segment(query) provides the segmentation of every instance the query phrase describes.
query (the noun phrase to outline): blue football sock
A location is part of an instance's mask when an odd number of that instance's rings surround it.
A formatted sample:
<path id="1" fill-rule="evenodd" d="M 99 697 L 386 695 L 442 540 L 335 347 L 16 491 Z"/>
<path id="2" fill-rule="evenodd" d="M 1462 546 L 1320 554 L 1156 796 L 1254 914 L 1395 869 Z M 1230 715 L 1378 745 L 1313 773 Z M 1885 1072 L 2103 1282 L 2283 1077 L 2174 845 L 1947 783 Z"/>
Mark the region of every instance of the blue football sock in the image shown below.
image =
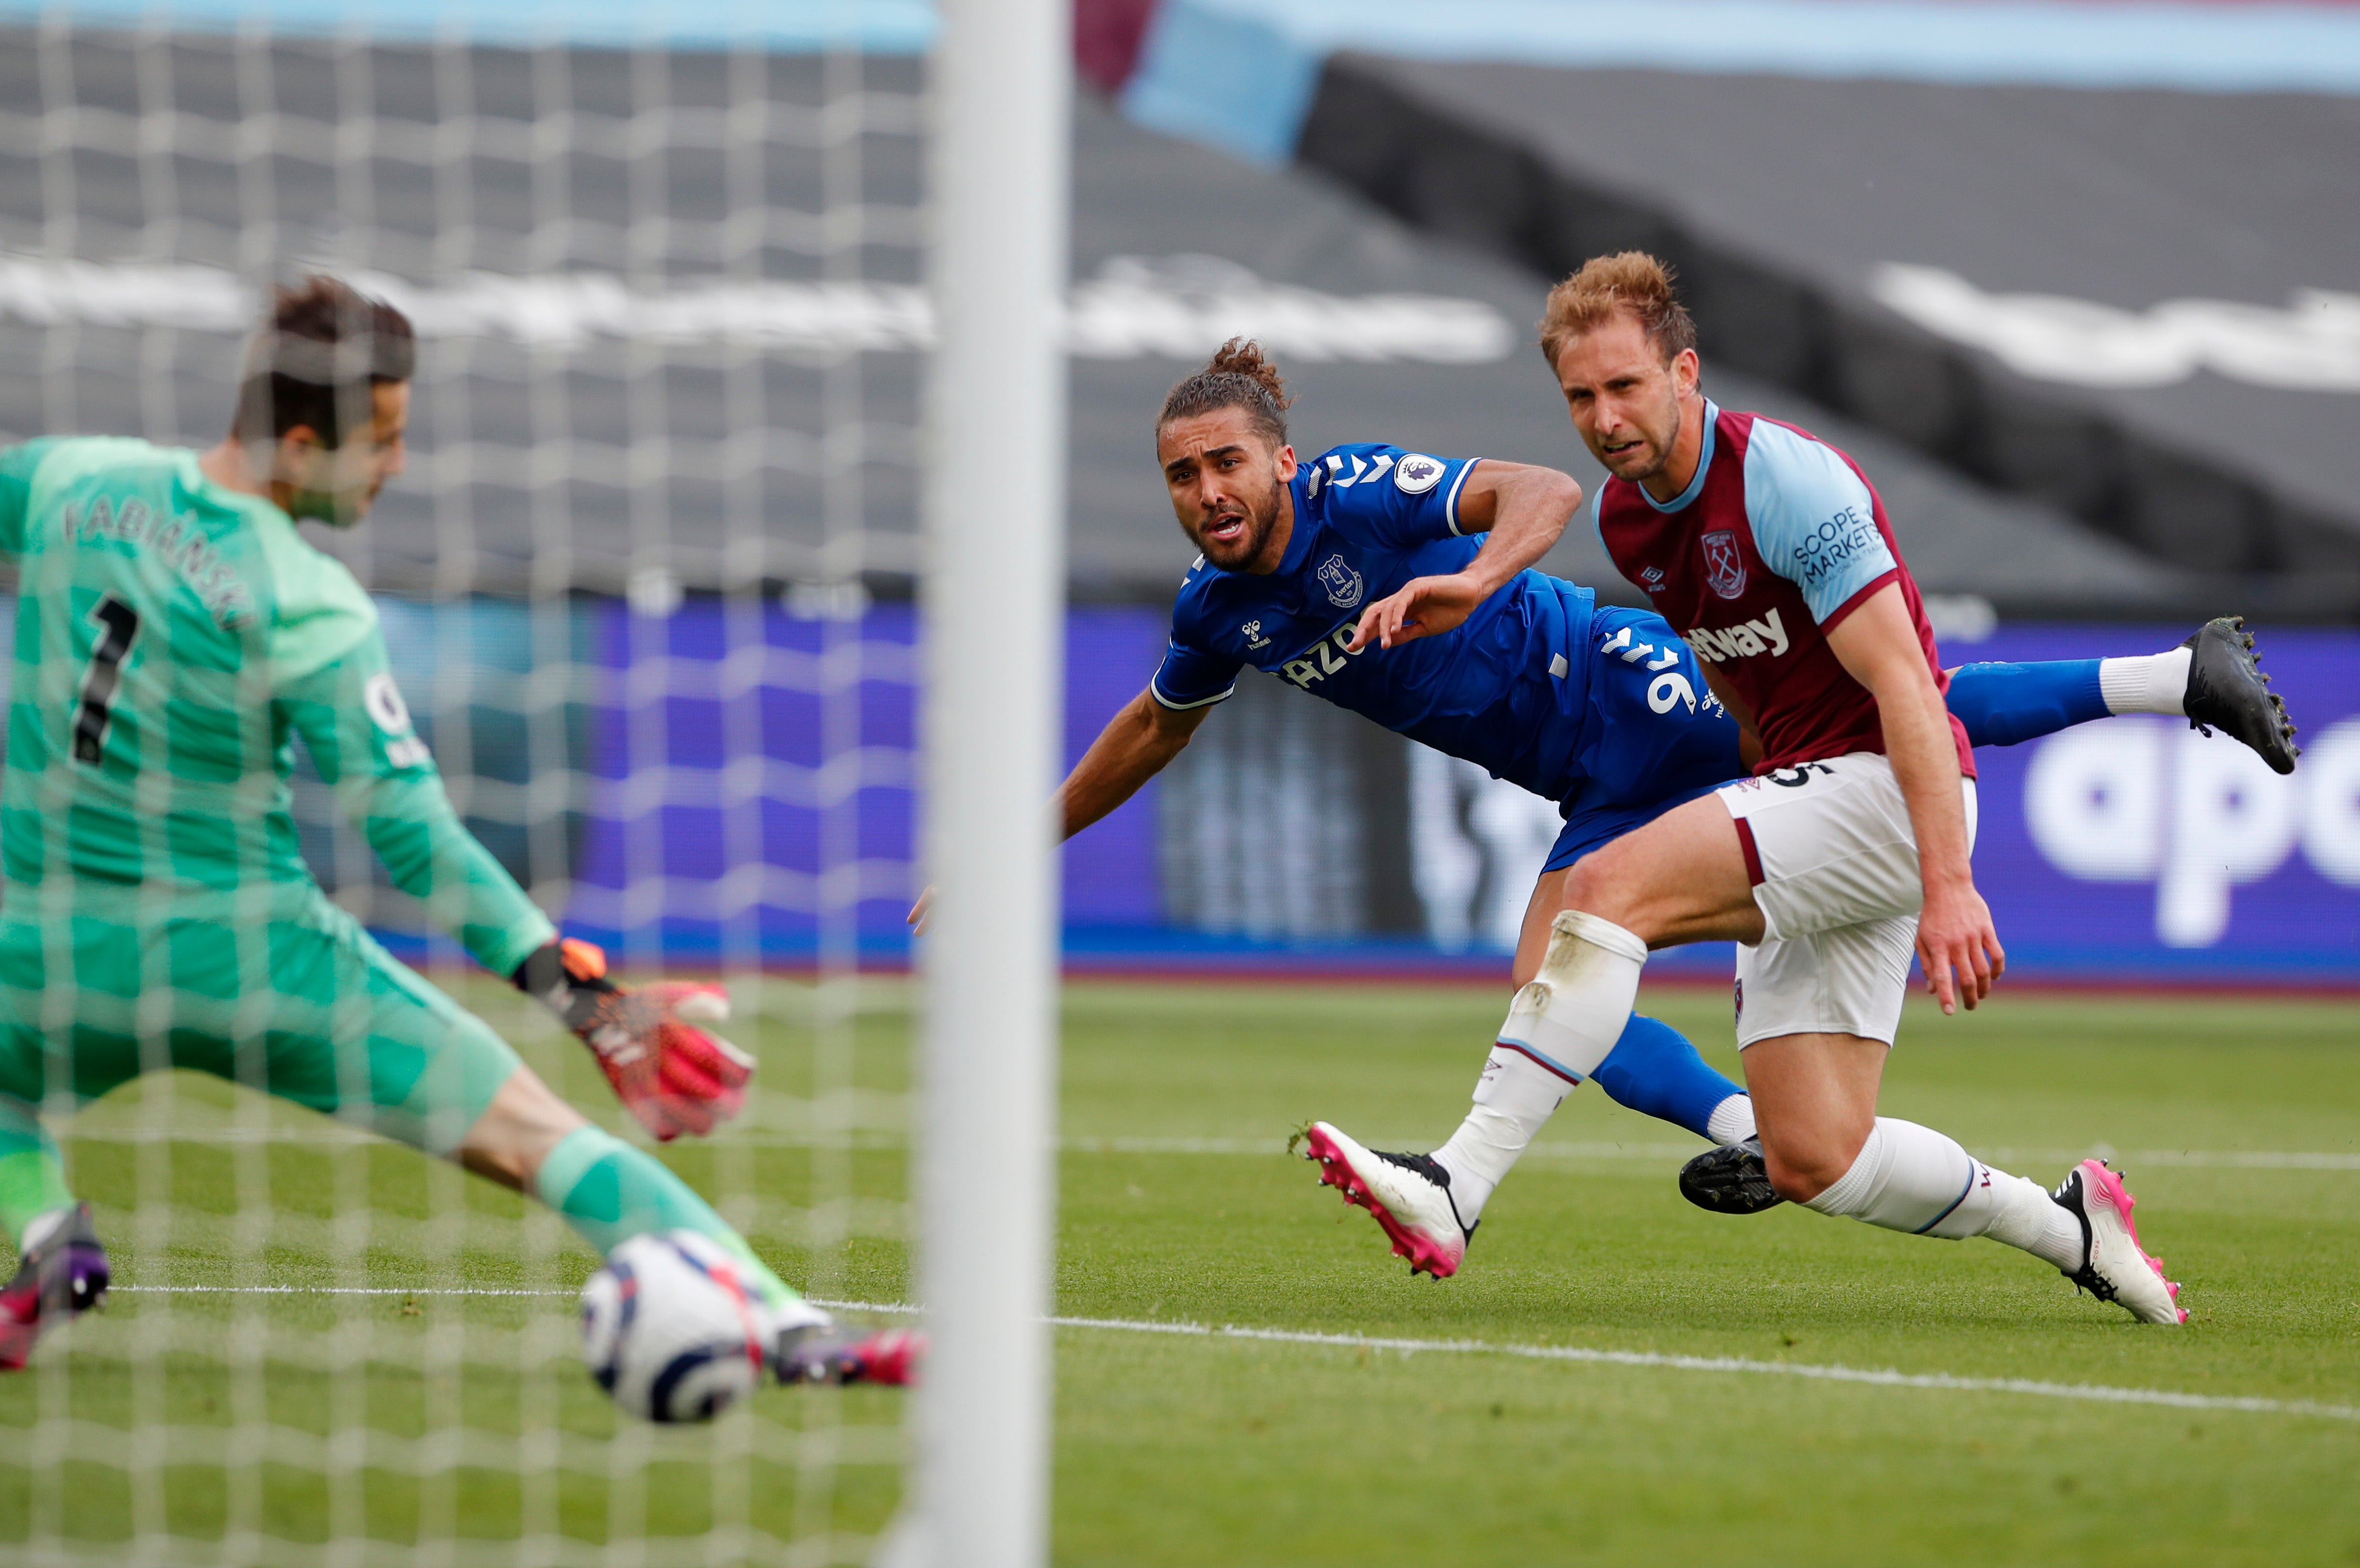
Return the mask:
<path id="1" fill-rule="evenodd" d="M 2101 688 L 2099 659 L 2032 663 L 1970 663 L 1951 674 L 1948 695 L 1949 709 L 1962 721 L 1972 746 L 2012 745 L 2111 714 Z"/>
<path id="2" fill-rule="evenodd" d="M 1713 1137 L 1709 1126 L 1713 1111 L 1732 1095 L 1743 1095 L 1744 1090 L 1708 1065 L 1686 1037 L 1661 1021 L 1635 1014 L 1591 1075 L 1601 1090 L 1617 1102 L 1628 1108 L 1679 1125 L 1701 1137 Z"/>

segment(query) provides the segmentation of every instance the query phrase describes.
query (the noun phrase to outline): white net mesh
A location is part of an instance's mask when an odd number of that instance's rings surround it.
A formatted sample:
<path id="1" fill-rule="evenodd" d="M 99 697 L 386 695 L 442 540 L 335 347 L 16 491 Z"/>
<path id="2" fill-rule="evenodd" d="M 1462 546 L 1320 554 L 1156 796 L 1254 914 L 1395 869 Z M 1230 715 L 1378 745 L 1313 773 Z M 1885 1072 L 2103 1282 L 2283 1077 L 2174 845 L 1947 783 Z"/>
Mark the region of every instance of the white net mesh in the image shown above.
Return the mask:
<path id="1" fill-rule="evenodd" d="M 737 993 L 732 1036 L 763 1063 L 740 1121 L 666 1157 L 792 1282 L 822 1299 L 882 1305 L 905 1299 L 903 990 L 859 976 L 862 955 L 893 952 L 912 876 L 916 354 L 928 332 L 919 279 L 919 59 L 857 45 L 792 53 L 766 44 L 608 48 L 86 26 L 56 13 L 0 36 L 0 437 L 107 433 L 203 446 L 222 433 L 262 285 L 324 267 L 401 304 L 421 332 L 410 466 L 357 532 L 306 535 L 346 561 L 378 600 L 394 667 L 467 824 L 569 932 L 606 943 L 626 976 L 719 973 Z M 595 1259 L 555 1218 L 455 1168 L 231 1082 L 154 1072 L 82 1109 L 60 1088 L 47 1107 L 116 1273 L 110 1309 L 41 1343 L 30 1369 L 0 1384 L 0 1555 L 22 1562 L 819 1563 L 865 1561 L 894 1507 L 904 1445 L 894 1395 L 774 1391 L 708 1428 L 659 1429 L 619 1419 L 582 1373 L 572 1298 Z M 577 1045 L 432 928 L 313 783 L 298 793 L 306 853 L 336 899 L 493 1025 L 565 1097 L 613 1130 L 639 1137 Z"/>

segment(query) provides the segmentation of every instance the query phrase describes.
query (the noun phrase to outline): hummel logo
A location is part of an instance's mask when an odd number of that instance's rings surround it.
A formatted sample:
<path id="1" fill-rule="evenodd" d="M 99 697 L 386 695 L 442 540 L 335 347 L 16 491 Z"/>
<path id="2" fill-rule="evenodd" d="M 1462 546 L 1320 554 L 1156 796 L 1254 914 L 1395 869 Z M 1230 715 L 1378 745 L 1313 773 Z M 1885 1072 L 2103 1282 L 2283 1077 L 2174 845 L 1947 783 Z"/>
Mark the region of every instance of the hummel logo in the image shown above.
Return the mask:
<path id="1" fill-rule="evenodd" d="M 1243 624 L 1240 629 L 1240 632 L 1248 641 L 1249 647 L 1257 648 L 1269 645 L 1271 640 L 1261 635 L 1262 624 L 1260 620 L 1253 620 Z"/>

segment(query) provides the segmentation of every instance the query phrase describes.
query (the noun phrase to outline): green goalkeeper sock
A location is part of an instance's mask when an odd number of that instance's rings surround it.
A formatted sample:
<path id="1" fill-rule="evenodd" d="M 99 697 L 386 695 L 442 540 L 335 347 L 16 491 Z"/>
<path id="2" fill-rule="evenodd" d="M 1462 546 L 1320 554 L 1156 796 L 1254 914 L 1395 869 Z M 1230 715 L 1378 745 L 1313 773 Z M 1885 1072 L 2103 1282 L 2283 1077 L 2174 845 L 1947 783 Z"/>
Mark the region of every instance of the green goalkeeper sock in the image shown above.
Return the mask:
<path id="1" fill-rule="evenodd" d="M 5 1226 L 10 1237 L 21 1240 L 31 1223 L 41 1215 L 71 1205 L 76 1201 L 67 1186 L 60 1155 L 32 1107 L 9 1096 L 0 1096 L 0 1226 Z"/>
<path id="2" fill-rule="evenodd" d="M 774 1310 L 802 1299 L 763 1264 L 739 1234 L 674 1173 L 647 1154 L 597 1127 L 583 1126 L 564 1137 L 546 1157 L 534 1181 L 538 1195 L 603 1255 L 632 1236 L 684 1229 L 709 1237 L 743 1263 L 753 1286 Z"/>

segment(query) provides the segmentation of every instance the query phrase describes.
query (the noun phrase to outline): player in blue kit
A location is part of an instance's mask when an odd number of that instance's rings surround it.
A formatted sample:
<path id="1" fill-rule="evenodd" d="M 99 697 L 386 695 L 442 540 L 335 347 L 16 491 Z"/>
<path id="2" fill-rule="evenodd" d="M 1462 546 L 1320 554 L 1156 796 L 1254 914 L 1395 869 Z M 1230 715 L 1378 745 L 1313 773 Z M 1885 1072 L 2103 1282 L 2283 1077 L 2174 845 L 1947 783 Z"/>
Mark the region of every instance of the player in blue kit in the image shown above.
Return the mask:
<path id="1" fill-rule="evenodd" d="M 1567 824 L 1544 867 L 1514 967 L 1521 986 L 1539 965 L 1565 869 L 1609 841 L 1748 771 L 1739 729 L 1713 696 L 1688 644 L 1655 612 L 1598 606 L 1590 590 L 1531 569 L 1582 504 L 1579 486 L 1556 470 L 1491 460 L 1437 457 L 1382 444 L 1343 444 L 1301 465 L 1287 444 L 1283 381 L 1254 344 L 1232 343 L 1169 393 L 1157 422 L 1158 457 L 1181 525 L 1201 550 L 1175 603 L 1171 646 L 1148 687 L 1110 721 L 1065 780 L 1058 799 L 1067 838 L 1106 816 L 1175 757 L 1248 664 L 1562 805 Z M 2010 743 L 2115 712 L 2183 712 L 2243 734 L 2247 687 L 2195 679 L 2198 648 L 2147 657 L 2042 665 L 1969 665 L 1953 678 L 1950 700 L 1975 740 Z M 1619 1102 L 1725 1145 L 1754 1135 L 1751 1102 L 1666 1025 L 1636 1016 L 1591 1075 Z M 1413 1266 L 1448 1275 L 1464 1252 L 1452 1252 L 1410 1247 Z"/>

